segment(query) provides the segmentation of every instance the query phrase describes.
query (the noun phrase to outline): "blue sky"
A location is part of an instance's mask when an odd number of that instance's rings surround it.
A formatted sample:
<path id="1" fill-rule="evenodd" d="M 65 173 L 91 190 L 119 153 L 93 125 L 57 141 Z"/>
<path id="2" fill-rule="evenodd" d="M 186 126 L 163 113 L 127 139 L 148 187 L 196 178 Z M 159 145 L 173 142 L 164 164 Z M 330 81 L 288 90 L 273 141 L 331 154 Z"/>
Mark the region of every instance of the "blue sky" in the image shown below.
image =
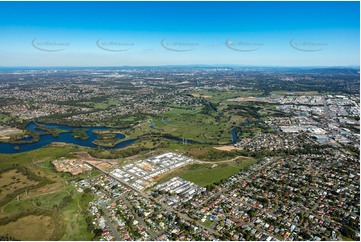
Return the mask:
<path id="1" fill-rule="evenodd" d="M 221 64 L 282 66 L 336 66 L 359 65 L 360 61 L 360 29 L 359 2 L 0 2 L 0 66 L 95 66 L 152 65 Z"/>

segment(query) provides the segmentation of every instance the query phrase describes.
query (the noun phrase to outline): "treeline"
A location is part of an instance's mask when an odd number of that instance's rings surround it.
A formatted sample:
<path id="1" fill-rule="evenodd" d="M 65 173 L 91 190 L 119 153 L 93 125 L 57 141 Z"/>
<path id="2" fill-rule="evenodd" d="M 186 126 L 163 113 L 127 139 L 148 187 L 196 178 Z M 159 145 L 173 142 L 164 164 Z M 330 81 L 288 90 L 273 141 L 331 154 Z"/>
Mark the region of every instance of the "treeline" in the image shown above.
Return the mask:
<path id="1" fill-rule="evenodd" d="M 0 241 L 21 241 L 19 240 L 14 237 L 7 234 L 5 235 L 0 235 Z"/>
<path id="2" fill-rule="evenodd" d="M 267 157 L 276 156 L 301 155 L 299 154 L 320 154 L 320 151 L 329 146 L 323 145 L 325 146 L 307 144 L 303 144 L 302 147 L 295 149 L 288 149 L 268 150 L 256 150 L 258 151 L 242 150 L 238 151 L 239 155 L 257 158 Z"/>
<path id="3" fill-rule="evenodd" d="M 100 148 L 96 148 L 89 151 L 89 154 L 94 157 L 102 159 L 113 159 L 129 157 L 140 153 L 141 152 L 146 151 L 150 151 L 150 148 L 142 147 L 136 147 L 132 148 L 120 149 L 108 150 L 109 152 L 104 153 L 102 149 Z"/>
<path id="4" fill-rule="evenodd" d="M 202 160 L 214 161 L 231 159 L 236 157 L 240 155 L 240 153 L 239 152 L 234 150 L 230 151 L 223 151 L 211 149 L 206 153 L 195 156 L 199 159 Z M 194 154 L 189 154 L 191 153 L 187 152 L 187 155 L 194 156 Z"/>

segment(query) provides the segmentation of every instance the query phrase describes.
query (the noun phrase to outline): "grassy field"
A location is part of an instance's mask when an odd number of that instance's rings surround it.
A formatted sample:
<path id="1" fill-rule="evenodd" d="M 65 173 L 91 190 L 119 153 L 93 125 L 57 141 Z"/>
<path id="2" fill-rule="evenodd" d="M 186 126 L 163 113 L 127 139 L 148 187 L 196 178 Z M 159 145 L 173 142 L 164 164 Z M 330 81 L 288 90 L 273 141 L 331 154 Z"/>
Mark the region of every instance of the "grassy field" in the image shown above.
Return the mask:
<path id="1" fill-rule="evenodd" d="M 225 162 L 221 163 L 222 162 L 211 164 L 207 163 L 201 164 L 192 164 L 167 174 L 160 178 L 159 182 L 163 182 L 168 180 L 174 177 L 178 176 L 184 179 L 195 183 L 201 186 L 204 186 L 219 182 L 223 179 L 226 179 L 231 176 L 234 175 L 241 170 L 255 163 L 257 161 L 254 159 L 241 159 L 238 161 Z"/>
<path id="2" fill-rule="evenodd" d="M 107 109 L 112 106 L 119 104 L 121 102 L 119 102 L 115 100 L 110 99 L 102 102 L 82 102 L 78 103 L 81 104 L 91 108 L 100 109 Z"/>
<path id="3" fill-rule="evenodd" d="M 54 206 L 54 205 L 58 205 L 63 198 L 67 195 L 69 195 L 65 192 L 61 191 L 57 191 L 57 192 L 49 194 L 41 195 L 37 196 L 37 195 L 28 197 L 24 195 L 20 198 L 19 202 L 15 199 L 10 202 L 4 206 L 3 207 L 2 214 L 0 214 L 4 217 L 7 216 L 11 216 L 26 210 L 42 209 L 43 210 L 52 210 Z"/>
<path id="4" fill-rule="evenodd" d="M 21 218 L 15 221 L 16 222 L 11 222 L 5 225 L 0 227 L 3 235 L 7 234 L 19 240 L 37 241 L 38 240 L 50 240 L 50 236 L 52 235 L 54 228 L 52 224 L 51 217 L 47 216 L 40 216 L 30 215 Z"/>
<path id="5" fill-rule="evenodd" d="M 0 201 L 8 195 L 13 193 L 14 192 L 19 189 L 38 184 L 38 183 L 39 182 L 28 179 L 28 177 L 21 173 L 16 169 L 12 169 L 12 170 L 7 171 L 0 174 Z"/>
<path id="6" fill-rule="evenodd" d="M 73 196 L 73 200 L 62 212 L 63 217 L 66 222 L 66 229 L 62 240 L 70 241 L 71 240 L 78 240 L 89 241 L 94 237 L 93 233 L 87 232 L 87 224 L 85 220 L 86 218 L 86 212 L 84 215 L 82 212 L 93 199 L 93 195 L 84 193 L 80 193 L 74 192 Z"/>
<path id="7" fill-rule="evenodd" d="M 207 227 L 211 227 L 216 221 L 211 221 L 207 216 L 207 219 L 203 222 L 200 223 Z"/>
<path id="8" fill-rule="evenodd" d="M 235 174 L 239 171 L 239 168 L 233 166 L 227 165 L 220 165 L 216 167 L 212 168 L 213 165 L 201 165 L 197 167 L 192 167 L 192 168 L 181 173 L 179 176 L 184 179 L 195 183 L 201 186 L 205 186 L 211 184 L 215 182 L 218 182 L 231 176 Z"/>

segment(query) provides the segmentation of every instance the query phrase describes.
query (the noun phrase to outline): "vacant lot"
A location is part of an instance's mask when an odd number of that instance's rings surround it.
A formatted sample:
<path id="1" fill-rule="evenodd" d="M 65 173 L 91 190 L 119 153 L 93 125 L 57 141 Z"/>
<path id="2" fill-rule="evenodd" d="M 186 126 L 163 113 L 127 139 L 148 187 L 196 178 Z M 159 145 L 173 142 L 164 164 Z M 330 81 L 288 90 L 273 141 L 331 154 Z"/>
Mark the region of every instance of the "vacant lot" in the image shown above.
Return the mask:
<path id="1" fill-rule="evenodd" d="M 23 217 L 15 221 L 2 226 L 0 226 L 0 234 L 5 235 L 7 234 L 19 240 L 29 240 L 33 241 L 40 240 L 49 240 L 53 232 L 53 228 L 52 224 L 51 217 L 47 216 L 42 216 L 28 215 L 30 216 Z"/>
<path id="2" fill-rule="evenodd" d="M 15 191 L 25 187 L 38 184 L 38 182 L 29 179 L 24 175 L 16 169 L 12 169 L 7 171 L 0 174 L 0 200 L 4 199 L 7 195 L 14 193 Z"/>
<path id="3" fill-rule="evenodd" d="M 185 171 L 180 174 L 180 177 L 184 179 L 195 183 L 201 186 L 204 186 L 209 185 L 215 182 L 218 182 L 231 176 L 237 173 L 240 169 L 237 167 L 231 166 L 227 164 L 223 164 L 213 168 L 212 169 L 213 165 L 200 165 L 194 169 L 190 169 Z"/>
<path id="4" fill-rule="evenodd" d="M 214 147 L 215 149 L 223 151 L 230 151 L 236 149 L 235 147 L 230 145 L 231 146 L 226 146 Z"/>
<path id="5" fill-rule="evenodd" d="M 164 176 L 160 178 L 159 183 L 170 179 L 176 176 L 178 176 L 184 179 L 195 183 L 201 186 L 204 186 L 219 182 L 223 179 L 226 179 L 231 176 L 234 175 L 242 169 L 247 167 L 255 163 L 257 161 L 254 159 L 240 159 L 238 160 L 224 163 L 220 162 L 219 163 L 215 162 L 210 164 L 206 163 L 202 164 L 194 164 L 186 166 L 173 172 L 169 173 Z"/>

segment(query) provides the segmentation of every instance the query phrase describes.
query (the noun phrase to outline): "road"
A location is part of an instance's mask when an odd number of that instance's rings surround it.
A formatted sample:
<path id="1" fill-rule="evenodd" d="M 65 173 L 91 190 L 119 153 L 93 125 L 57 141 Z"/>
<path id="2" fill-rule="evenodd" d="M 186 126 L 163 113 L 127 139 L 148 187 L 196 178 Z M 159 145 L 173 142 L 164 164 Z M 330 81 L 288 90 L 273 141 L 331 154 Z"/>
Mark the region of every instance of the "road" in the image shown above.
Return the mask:
<path id="1" fill-rule="evenodd" d="M 126 205 L 131 211 L 133 215 L 140 223 L 143 228 L 146 229 L 147 233 L 149 234 L 151 238 L 154 238 L 155 236 L 154 232 L 150 229 L 149 228 L 145 223 L 143 219 L 139 217 L 137 213 L 134 210 L 133 206 L 130 204 L 125 195 L 127 194 L 123 194 L 122 196 L 121 194 L 121 197 Z"/>
<path id="2" fill-rule="evenodd" d="M 116 241 L 120 241 L 122 240 L 118 233 L 116 229 L 113 225 L 108 215 L 108 212 L 103 202 L 101 204 L 101 208 L 104 214 L 105 219 L 107 224 L 111 230 L 113 234 L 115 237 Z"/>

